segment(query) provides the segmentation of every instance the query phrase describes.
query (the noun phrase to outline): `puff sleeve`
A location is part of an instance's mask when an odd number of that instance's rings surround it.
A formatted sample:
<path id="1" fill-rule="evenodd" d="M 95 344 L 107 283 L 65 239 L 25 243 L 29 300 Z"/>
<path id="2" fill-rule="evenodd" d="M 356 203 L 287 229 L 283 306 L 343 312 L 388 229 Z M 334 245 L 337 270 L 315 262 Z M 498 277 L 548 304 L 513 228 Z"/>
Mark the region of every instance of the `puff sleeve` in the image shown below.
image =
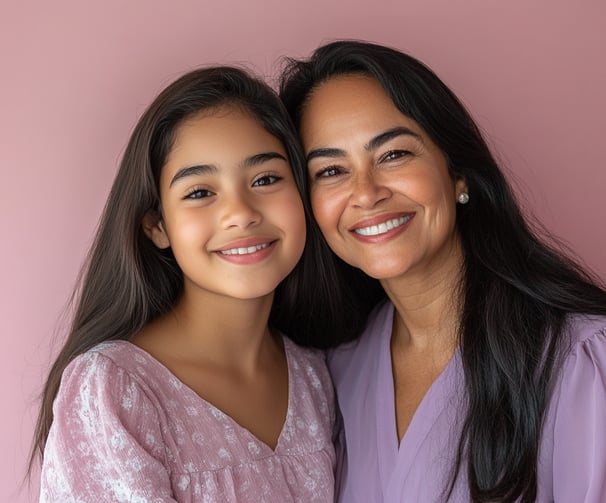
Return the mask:
<path id="1" fill-rule="evenodd" d="M 591 329 L 591 334 L 575 344 L 562 369 L 562 376 L 554 392 L 554 402 L 550 412 L 554 416 L 548 419 L 553 425 L 553 498 L 554 502 L 597 503 L 606 502 L 606 325 L 593 325 L 584 329 Z"/>
<path id="2" fill-rule="evenodd" d="M 148 392 L 125 370 L 117 365 L 107 356 L 92 351 L 76 358 L 64 371 L 60 388 L 53 405 L 54 418 L 46 444 L 42 468 L 40 502 L 173 502 L 170 479 L 164 458 L 167 454 L 162 439 L 160 414 Z"/>

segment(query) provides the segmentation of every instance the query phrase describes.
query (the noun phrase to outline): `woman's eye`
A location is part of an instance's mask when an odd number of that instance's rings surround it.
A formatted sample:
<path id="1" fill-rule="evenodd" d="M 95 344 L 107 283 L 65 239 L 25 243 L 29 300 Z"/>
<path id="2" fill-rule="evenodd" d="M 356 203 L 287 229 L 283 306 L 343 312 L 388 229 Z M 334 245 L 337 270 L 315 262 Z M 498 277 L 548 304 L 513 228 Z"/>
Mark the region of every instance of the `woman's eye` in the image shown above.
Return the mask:
<path id="1" fill-rule="evenodd" d="M 341 172 L 339 168 L 334 166 L 331 166 L 327 167 L 317 171 L 315 175 L 315 178 L 326 178 L 336 176 Z"/>
<path id="2" fill-rule="evenodd" d="M 411 154 L 411 152 L 410 151 L 402 150 L 391 150 L 393 151 L 389 151 L 382 156 L 381 159 L 382 162 L 386 161 L 390 161 L 397 160 L 403 157 L 405 157 Z"/>
<path id="3" fill-rule="evenodd" d="M 214 193 L 206 189 L 194 189 L 185 196 L 185 199 L 200 199 L 212 196 L 213 194 Z"/>
<path id="4" fill-rule="evenodd" d="M 276 183 L 282 179 L 283 178 L 278 176 L 272 175 L 265 175 L 256 179 L 253 183 L 253 187 L 264 186 L 271 185 Z"/>

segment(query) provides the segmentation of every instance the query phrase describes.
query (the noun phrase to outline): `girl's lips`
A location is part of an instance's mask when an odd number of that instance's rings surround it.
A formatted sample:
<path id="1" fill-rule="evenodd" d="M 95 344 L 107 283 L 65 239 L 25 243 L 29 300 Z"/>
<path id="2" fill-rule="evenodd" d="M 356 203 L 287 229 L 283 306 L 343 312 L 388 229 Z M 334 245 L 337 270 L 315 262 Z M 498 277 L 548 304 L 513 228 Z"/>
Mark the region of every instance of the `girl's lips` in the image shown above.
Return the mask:
<path id="1" fill-rule="evenodd" d="M 252 248 L 265 247 L 271 245 L 275 240 L 274 238 L 264 237 L 249 237 L 232 241 L 214 250 L 216 253 L 237 254 L 246 254 L 249 248 L 251 250 L 247 253 L 252 253 L 256 250 Z"/>
<path id="2" fill-rule="evenodd" d="M 266 248 L 271 245 L 269 243 L 265 243 L 257 245 L 246 247 L 240 247 L 223 250 L 219 251 L 218 253 L 226 255 L 242 255 L 251 254 Z"/>
<path id="3" fill-rule="evenodd" d="M 277 240 L 266 240 L 260 241 L 257 239 L 255 244 L 251 244 L 251 240 L 242 240 L 233 242 L 219 250 L 214 251 L 217 256 L 228 262 L 241 265 L 246 265 L 255 264 L 263 261 L 273 253 Z"/>

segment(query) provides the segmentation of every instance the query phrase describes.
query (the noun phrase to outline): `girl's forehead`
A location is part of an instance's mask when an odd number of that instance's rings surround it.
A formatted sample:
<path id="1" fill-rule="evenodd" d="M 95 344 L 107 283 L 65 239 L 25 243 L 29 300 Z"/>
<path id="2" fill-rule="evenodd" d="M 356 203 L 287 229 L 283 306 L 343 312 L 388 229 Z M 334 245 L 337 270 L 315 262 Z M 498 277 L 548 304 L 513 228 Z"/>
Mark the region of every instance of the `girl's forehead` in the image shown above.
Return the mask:
<path id="1" fill-rule="evenodd" d="M 195 140 L 203 141 L 205 137 L 219 139 L 226 141 L 241 141 L 241 137 L 245 131 L 262 131 L 267 132 L 265 127 L 256 116 L 243 106 L 235 104 L 231 105 L 223 105 L 201 110 L 182 120 L 176 128 L 173 149 L 179 142 Z"/>
<path id="2" fill-rule="evenodd" d="M 226 101 L 208 107 L 202 108 L 185 117 L 178 125 L 179 127 L 190 122 L 196 121 L 207 118 L 216 118 L 218 119 L 233 116 L 245 117 L 259 122 L 257 117 L 254 115 L 249 107 L 242 103 L 234 101 Z"/>
<path id="3" fill-rule="evenodd" d="M 237 107 L 228 108 L 224 107 L 211 113 L 204 113 L 193 116 L 182 123 L 176 132 L 172 147 L 168 154 L 162 171 L 180 169 L 186 165 L 203 164 L 211 164 L 218 167 L 236 165 L 251 157 L 265 153 L 277 152 L 286 159 L 286 150 L 281 140 L 268 131 L 252 114 Z"/>

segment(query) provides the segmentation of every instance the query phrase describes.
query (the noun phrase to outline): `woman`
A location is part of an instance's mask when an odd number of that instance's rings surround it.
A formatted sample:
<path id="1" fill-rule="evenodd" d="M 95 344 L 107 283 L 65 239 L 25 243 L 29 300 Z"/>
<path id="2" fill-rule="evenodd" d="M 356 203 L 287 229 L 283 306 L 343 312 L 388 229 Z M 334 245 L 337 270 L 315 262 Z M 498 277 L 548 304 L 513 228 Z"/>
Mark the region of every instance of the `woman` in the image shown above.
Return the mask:
<path id="1" fill-rule="evenodd" d="M 524 501 L 606 501 L 606 291 L 589 274 L 543 239 L 526 223 L 511 190 L 473 120 L 453 93 L 423 63 L 392 49 L 367 43 L 342 40 L 317 49 L 308 61 L 290 61 L 281 81 L 281 95 L 298 128 L 308 162 L 308 194 L 326 245 L 317 260 L 324 276 L 308 306 L 318 327 L 329 327 L 331 345 L 348 342 L 333 353 L 329 361 L 343 417 L 346 451 L 342 458 L 340 497 L 343 502 Z M 366 319 L 369 307 L 375 308 L 361 337 L 355 328 Z"/>

